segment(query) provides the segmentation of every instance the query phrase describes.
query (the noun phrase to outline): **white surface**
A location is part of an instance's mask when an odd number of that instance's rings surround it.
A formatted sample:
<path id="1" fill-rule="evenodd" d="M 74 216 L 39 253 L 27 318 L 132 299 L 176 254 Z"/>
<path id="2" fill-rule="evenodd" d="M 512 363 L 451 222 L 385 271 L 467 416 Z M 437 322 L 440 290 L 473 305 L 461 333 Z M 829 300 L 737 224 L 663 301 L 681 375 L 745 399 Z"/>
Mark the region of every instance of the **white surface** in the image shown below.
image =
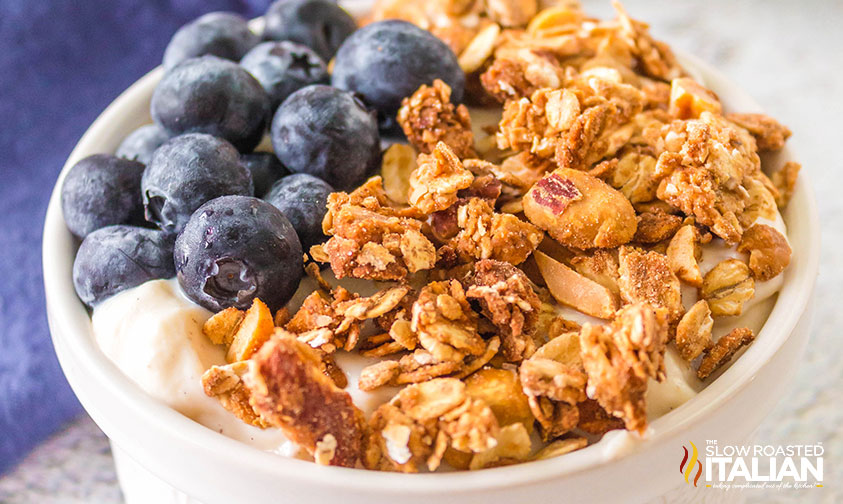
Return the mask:
<path id="1" fill-rule="evenodd" d="M 834 463 L 843 451 L 839 429 L 842 394 L 838 386 L 843 373 L 839 357 L 839 342 L 834 330 L 842 320 L 836 305 L 843 263 L 834 250 L 841 242 L 839 221 L 843 208 L 838 197 L 831 193 L 843 183 L 837 160 L 831 155 L 838 141 L 839 127 L 834 119 L 842 116 L 840 91 L 843 74 L 832 52 L 843 45 L 840 33 L 833 24 L 843 16 L 843 5 L 833 2 L 804 4 L 777 2 L 743 2 L 736 6 L 724 1 L 704 3 L 712 7 L 700 9 L 704 2 L 696 1 L 672 5 L 669 12 L 663 3 L 626 2 L 633 15 L 650 21 L 657 35 L 712 62 L 754 95 L 767 111 L 789 125 L 797 133 L 791 143 L 800 153 L 807 172 L 814 178 L 826 231 L 837 228 L 837 234 L 824 236 L 823 272 L 819 280 L 816 325 L 808 355 L 793 388 L 782 390 L 783 400 L 759 430 L 758 440 L 767 443 L 824 441 L 827 455 L 827 486 L 810 497 L 803 492 L 762 494 L 758 502 L 839 501 L 840 463 Z M 84 421 L 31 456 L 15 473 L 0 481 L 0 502 L 114 502 L 113 477 L 107 464 L 92 463 L 94 450 L 103 450 L 103 443 L 97 443 L 89 423 Z M 76 453 L 58 449 L 62 440 L 82 438 L 92 440 Z M 87 469 L 91 471 L 79 477 L 71 476 Z M 593 7 L 605 14 L 605 5 Z"/>

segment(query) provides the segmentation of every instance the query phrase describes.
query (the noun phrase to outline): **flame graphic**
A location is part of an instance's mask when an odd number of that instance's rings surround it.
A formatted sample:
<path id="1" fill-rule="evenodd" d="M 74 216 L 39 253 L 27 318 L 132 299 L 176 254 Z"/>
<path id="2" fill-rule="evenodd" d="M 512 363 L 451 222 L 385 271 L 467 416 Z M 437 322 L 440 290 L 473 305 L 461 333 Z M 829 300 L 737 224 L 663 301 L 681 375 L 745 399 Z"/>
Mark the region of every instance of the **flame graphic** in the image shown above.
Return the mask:
<path id="1" fill-rule="evenodd" d="M 689 478 L 696 464 L 697 471 L 693 481 L 693 483 L 696 488 L 699 478 L 701 477 L 702 469 L 701 463 L 698 459 L 698 450 L 694 443 L 689 441 L 689 442 L 692 447 L 692 450 L 689 461 L 689 452 L 687 448 L 683 446 L 684 455 L 679 467 L 681 472 L 684 476 L 686 483 L 690 483 Z M 687 469 L 686 466 L 686 461 L 687 463 Z"/>

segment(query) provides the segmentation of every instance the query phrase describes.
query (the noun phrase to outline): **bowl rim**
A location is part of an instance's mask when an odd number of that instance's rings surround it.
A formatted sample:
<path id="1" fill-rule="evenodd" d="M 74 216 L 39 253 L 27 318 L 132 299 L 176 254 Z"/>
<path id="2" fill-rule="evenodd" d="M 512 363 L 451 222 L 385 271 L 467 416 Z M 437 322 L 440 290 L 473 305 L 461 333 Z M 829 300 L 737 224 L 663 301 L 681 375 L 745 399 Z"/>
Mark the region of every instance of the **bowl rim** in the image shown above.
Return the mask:
<path id="1" fill-rule="evenodd" d="M 562 457 L 479 471 L 409 475 L 335 467 L 323 467 L 307 462 L 262 451 L 224 436 L 193 421 L 149 396 L 117 368 L 96 345 L 88 312 L 75 294 L 71 276 L 73 258 L 65 252 L 75 241 L 64 225 L 60 203 L 60 187 L 69 168 L 83 157 L 97 151 L 98 138 L 109 129 L 128 104 L 151 92 L 164 70 L 158 66 L 127 89 L 105 109 L 84 134 L 70 155 L 58 178 L 51 196 L 45 220 L 42 252 L 45 293 L 53 343 L 69 355 L 71 360 L 122 401 L 121 406 L 135 415 L 156 434 L 193 451 L 196 456 L 243 465 L 247 471 L 262 473 L 272 478 L 293 475 L 302 482 L 363 491 L 426 494 L 483 490 L 533 483 L 568 476 L 625 458 L 675 436 L 685 429 L 700 422 L 741 391 L 758 373 L 789 337 L 809 302 L 819 269 L 820 231 L 816 202 L 809 179 L 804 172 L 800 175 L 793 201 L 800 201 L 807 218 L 799 222 L 799 234 L 806 238 L 804 246 L 794 246 L 794 258 L 776 302 L 758 337 L 770 344 L 752 346 L 719 377 L 686 403 L 652 422 L 648 438 L 641 440 L 637 435 L 616 431 L 636 448 L 615 451 L 606 449 L 608 439 Z M 721 94 L 725 91 L 740 102 L 742 111 L 760 111 L 761 107 L 745 92 L 708 64 L 693 56 L 677 51 L 677 55 L 685 67 L 700 74 L 705 84 Z M 782 152 L 787 159 L 795 159 L 789 148 Z"/>

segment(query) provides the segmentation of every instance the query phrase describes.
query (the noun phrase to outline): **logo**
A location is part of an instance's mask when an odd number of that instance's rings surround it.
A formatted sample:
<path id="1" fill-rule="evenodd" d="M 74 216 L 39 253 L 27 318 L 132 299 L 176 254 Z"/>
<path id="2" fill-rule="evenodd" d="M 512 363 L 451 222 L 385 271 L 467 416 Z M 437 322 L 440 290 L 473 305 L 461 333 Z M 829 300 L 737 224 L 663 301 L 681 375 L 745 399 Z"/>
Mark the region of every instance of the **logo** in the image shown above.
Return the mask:
<path id="1" fill-rule="evenodd" d="M 763 488 L 773 489 L 818 488 L 823 487 L 823 459 L 824 449 L 821 443 L 813 445 L 719 445 L 717 440 L 706 440 L 703 454 L 694 442 L 689 441 L 690 449 L 683 444 L 683 454 L 679 468 L 686 484 L 697 486 L 702 478 L 706 488 L 724 489 Z"/>
<path id="2" fill-rule="evenodd" d="M 693 479 L 693 484 L 696 488 L 702 472 L 702 465 L 698 458 L 698 451 L 696 446 L 693 442 L 689 442 L 692 448 L 689 462 L 689 450 L 683 445 L 684 455 L 680 464 L 680 473 L 684 475 L 685 483 L 691 484 L 689 479 L 696 468 L 696 473 Z"/>

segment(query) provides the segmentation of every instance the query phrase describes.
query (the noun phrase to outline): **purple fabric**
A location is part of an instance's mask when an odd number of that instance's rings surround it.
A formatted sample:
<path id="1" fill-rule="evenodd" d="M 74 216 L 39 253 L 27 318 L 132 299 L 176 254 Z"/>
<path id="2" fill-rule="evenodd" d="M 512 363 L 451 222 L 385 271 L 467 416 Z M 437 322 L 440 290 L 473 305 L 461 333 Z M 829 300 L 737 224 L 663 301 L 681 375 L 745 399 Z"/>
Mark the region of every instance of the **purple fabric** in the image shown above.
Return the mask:
<path id="1" fill-rule="evenodd" d="M 226 9 L 251 17 L 263 14 L 271 0 L 0 0 L 0 244 L 0 450 L 0 474 L 10 469 L 37 444 L 82 411 L 61 372 L 51 344 L 45 314 L 40 251 L 43 220 L 52 185 L 70 151 L 92 121 L 120 92 L 159 63 L 165 46 L 177 27 L 206 12 Z"/>

